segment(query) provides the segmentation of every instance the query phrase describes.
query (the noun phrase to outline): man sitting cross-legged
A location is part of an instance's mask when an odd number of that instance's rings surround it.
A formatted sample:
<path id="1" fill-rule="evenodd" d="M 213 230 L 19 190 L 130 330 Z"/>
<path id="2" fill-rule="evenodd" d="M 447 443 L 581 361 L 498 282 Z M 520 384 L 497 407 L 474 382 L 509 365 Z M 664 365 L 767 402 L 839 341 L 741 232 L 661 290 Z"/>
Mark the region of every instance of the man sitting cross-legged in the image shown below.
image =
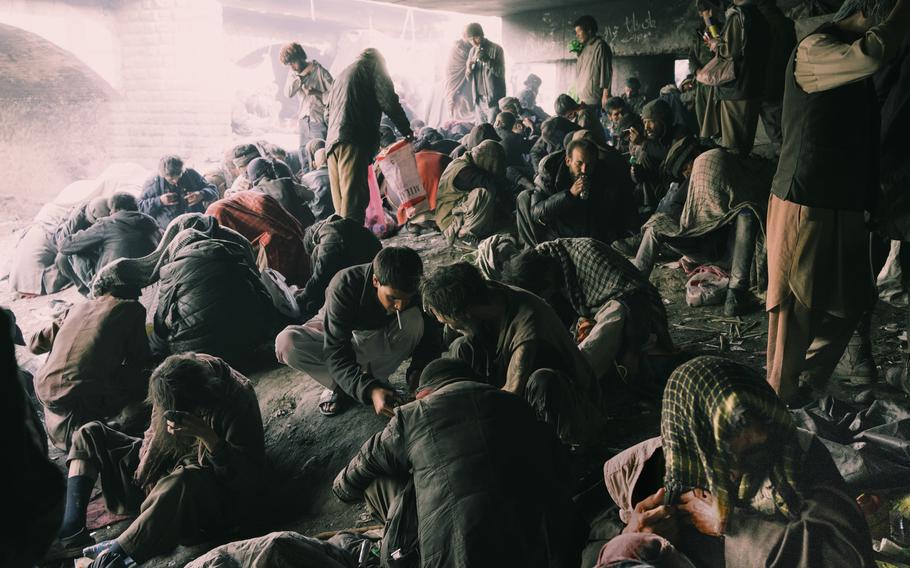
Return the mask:
<path id="1" fill-rule="evenodd" d="M 478 374 L 484 377 L 491 385 L 526 398 L 535 409 L 541 419 L 556 426 L 562 441 L 576 443 L 595 442 L 602 432 L 603 420 L 601 389 L 593 371 L 554 310 L 535 294 L 494 281 L 485 281 L 473 265 L 463 262 L 440 268 L 426 279 L 421 288 L 426 308 L 442 323 L 464 335 L 450 346 L 450 355 L 469 362 Z"/>
<path id="2" fill-rule="evenodd" d="M 416 251 L 405 247 L 389 247 L 381 250 L 372 262 L 347 268 L 337 273 L 329 283 L 324 306 L 316 316 L 305 324 L 288 326 L 276 337 L 276 355 L 279 361 L 306 374 L 326 388 L 319 402 L 320 411 L 327 416 L 338 414 L 343 394 L 365 404 L 372 404 L 377 414 L 391 416 L 398 398 L 388 380 L 406 358 L 413 358 L 407 374 L 409 384 L 413 385 L 422 368 L 440 353 L 439 329 L 420 309 L 418 289 L 423 272 L 422 262 Z"/>
<path id="3" fill-rule="evenodd" d="M 192 542 L 233 529 L 249 514 L 257 492 L 265 459 L 263 427 L 256 394 L 248 380 L 220 359 L 202 354 L 187 353 L 168 357 L 154 372 L 150 380 L 149 397 L 152 404 L 152 421 L 142 440 L 116 431 L 99 422 L 90 422 L 75 432 L 67 460 L 69 471 L 64 519 L 59 535 L 65 545 L 91 544 L 85 524 L 87 506 L 95 481 L 99 475 L 107 509 L 118 513 L 133 512 L 139 515 L 117 539 L 103 543 L 104 567 L 118 568 L 168 552 L 180 543 Z"/>

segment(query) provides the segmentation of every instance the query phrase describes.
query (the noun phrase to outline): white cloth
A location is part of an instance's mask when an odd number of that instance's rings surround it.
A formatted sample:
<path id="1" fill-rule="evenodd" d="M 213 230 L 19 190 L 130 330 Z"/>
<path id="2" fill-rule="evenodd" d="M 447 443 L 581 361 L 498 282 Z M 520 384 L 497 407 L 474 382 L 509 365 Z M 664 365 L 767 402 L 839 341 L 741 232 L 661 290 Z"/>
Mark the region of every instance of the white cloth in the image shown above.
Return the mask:
<path id="1" fill-rule="evenodd" d="M 415 306 L 405 310 L 400 314 L 401 330 L 396 317 L 385 329 L 354 331 L 352 341 L 358 363 L 380 381 L 386 381 L 412 353 L 422 338 L 424 327 L 423 317 L 419 308 Z M 324 307 L 315 317 L 304 324 L 288 326 L 276 337 L 276 354 L 278 361 L 306 374 L 324 387 L 334 390 L 336 386 L 327 366 L 324 351 Z"/>

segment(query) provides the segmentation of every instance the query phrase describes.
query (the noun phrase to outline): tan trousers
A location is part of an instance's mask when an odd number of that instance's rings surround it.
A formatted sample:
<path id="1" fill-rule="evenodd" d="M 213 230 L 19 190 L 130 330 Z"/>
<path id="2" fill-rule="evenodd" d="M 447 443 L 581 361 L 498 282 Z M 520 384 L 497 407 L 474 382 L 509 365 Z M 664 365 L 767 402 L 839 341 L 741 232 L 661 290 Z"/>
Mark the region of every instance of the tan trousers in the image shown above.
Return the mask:
<path id="1" fill-rule="evenodd" d="M 850 314 L 847 319 L 834 316 L 821 310 L 811 310 L 791 294 L 785 301 L 768 311 L 769 323 L 767 354 L 767 379 L 784 402 L 791 402 L 795 397 L 801 380 L 816 388 L 824 388 L 842 355 L 863 313 Z"/>
<path id="2" fill-rule="evenodd" d="M 456 206 L 452 210 L 451 214 L 454 219 L 445 232 L 447 238 L 457 237 L 461 238 L 471 235 L 480 239 L 485 238 L 493 233 L 495 221 L 495 203 L 489 191 L 483 188 L 475 188 Z"/>
<path id="3" fill-rule="evenodd" d="M 721 145 L 725 148 L 732 150 L 744 155 L 751 153 L 754 143 L 761 107 L 761 100 L 757 99 L 749 100 L 721 100 L 718 107 L 721 135 Z"/>
<path id="4" fill-rule="evenodd" d="M 327 158 L 328 169 L 333 205 L 337 214 L 345 218 L 353 219 L 361 223 L 365 221 L 366 210 L 369 202 L 368 167 L 372 158 L 362 149 L 352 144 L 340 143 L 334 146 Z"/>

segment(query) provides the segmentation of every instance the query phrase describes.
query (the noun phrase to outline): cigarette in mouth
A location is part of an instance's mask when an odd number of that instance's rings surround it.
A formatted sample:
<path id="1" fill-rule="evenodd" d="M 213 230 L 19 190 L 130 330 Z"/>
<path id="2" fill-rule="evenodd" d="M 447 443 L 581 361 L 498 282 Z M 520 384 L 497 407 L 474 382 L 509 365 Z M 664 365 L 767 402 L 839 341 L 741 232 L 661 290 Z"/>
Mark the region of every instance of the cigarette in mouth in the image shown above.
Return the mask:
<path id="1" fill-rule="evenodd" d="M 399 328 L 399 329 L 403 329 L 402 327 L 400 315 L 400 311 L 398 310 L 396 310 L 396 314 L 398 322 Z"/>

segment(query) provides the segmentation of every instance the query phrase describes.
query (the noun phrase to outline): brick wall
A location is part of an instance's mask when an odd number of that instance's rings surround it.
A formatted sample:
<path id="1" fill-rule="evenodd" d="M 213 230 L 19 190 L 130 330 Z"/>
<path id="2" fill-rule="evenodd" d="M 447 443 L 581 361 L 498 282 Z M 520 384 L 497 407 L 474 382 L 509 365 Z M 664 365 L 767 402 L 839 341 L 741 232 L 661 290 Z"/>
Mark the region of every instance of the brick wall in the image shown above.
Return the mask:
<path id="1" fill-rule="evenodd" d="M 130 0 L 120 4 L 115 12 L 122 64 L 122 96 L 114 102 L 111 123 L 113 131 L 111 160 L 132 161 L 152 168 L 163 153 L 177 153 L 192 162 L 220 154 L 230 141 L 230 87 L 224 83 L 226 77 L 221 6 L 216 0 Z"/>

